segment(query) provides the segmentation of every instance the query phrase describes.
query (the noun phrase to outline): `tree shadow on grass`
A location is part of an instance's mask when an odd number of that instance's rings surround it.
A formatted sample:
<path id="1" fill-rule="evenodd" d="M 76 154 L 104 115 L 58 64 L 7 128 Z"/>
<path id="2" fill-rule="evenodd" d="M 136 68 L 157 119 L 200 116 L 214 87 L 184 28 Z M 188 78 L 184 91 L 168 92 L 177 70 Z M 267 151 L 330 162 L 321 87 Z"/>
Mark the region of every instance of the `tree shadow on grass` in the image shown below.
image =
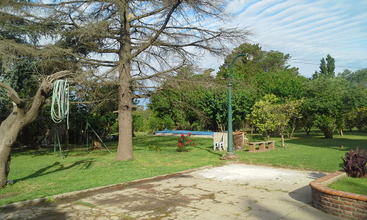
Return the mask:
<path id="1" fill-rule="evenodd" d="M 204 150 L 219 157 L 221 157 L 224 155 L 221 153 L 217 152 L 212 149 L 212 147 L 198 147 L 198 149 Z"/>
<path id="2" fill-rule="evenodd" d="M 29 179 L 47 175 L 49 174 L 58 172 L 70 169 L 77 166 L 81 166 L 80 169 L 87 169 L 92 165 L 95 160 L 93 159 L 85 159 L 75 162 L 69 166 L 65 166 L 59 162 L 56 162 L 37 171 L 25 177 L 14 180 L 14 183 L 21 181 L 27 180 Z"/>
<path id="3" fill-rule="evenodd" d="M 367 149 L 366 143 L 366 139 L 361 138 L 361 139 L 348 138 L 347 134 L 346 136 L 342 137 L 336 137 L 332 139 L 319 138 L 312 136 L 303 136 L 298 138 L 292 139 L 286 139 L 286 143 L 294 144 L 307 145 L 305 146 L 324 148 L 333 149 L 339 151 L 346 152 L 352 149 L 354 149 L 358 147 L 361 149 Z"/>

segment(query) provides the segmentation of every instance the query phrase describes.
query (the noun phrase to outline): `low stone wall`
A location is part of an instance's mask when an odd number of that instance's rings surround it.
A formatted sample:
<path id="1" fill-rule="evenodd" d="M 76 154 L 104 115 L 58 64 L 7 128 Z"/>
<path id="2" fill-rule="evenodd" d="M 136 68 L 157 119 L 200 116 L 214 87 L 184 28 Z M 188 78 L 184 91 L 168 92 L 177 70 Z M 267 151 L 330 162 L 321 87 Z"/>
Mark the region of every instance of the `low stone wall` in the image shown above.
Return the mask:
<path id="1" fill-rule="evenodd" d="M 314 207 L 325 212 L 344 218 L 350 219 L 354 219 L 367 220 L 367 195 L 364 195 L 346 192 L 336 190 L 326 187 L 330 184 L 342 178 L 346 177 L 346 174 L 343 172 L 336 172 L 323 177 L 311 182 L 310 184 L 312 191 L 312 199 Z"/>

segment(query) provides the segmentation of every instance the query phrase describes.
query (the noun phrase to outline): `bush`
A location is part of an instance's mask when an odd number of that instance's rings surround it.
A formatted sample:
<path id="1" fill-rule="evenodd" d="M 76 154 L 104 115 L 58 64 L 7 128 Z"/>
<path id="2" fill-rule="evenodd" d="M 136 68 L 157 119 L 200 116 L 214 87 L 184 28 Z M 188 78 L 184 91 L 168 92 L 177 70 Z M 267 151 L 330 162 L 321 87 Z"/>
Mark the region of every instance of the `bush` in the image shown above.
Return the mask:
<path id="1" fill-rule="evenodd" d="M 178 144 L 177 144 L 178 146 L 176 150 L 179 152 L 184 152 L 188 151 L 187 148 L 189 146 L 196 146 L 196 144 L 189 138 L 191 135 L 190 131 L 186 137 L 185 134 L 183 134 L 179 137 L 178 138 Z"/>
<path id="2" fill-rule="evenodd" d="M 351 150 L 345 154 L 345 158 L 342 158 L 344 163 L 343 162 L 343 167 L 348 176 L 351 177 L 362 178 L 366 176 L 367 166 L 367 155 L 366 151 L 362 150 L 360 152 L 358 148 L 355 150 Z"/>
<path id="3" fill-rule="evenodd" d="M 148 145 L 146 148 L 147 151 L 161 151 L 161 148 L 157 146 L 153 145 Z"/>

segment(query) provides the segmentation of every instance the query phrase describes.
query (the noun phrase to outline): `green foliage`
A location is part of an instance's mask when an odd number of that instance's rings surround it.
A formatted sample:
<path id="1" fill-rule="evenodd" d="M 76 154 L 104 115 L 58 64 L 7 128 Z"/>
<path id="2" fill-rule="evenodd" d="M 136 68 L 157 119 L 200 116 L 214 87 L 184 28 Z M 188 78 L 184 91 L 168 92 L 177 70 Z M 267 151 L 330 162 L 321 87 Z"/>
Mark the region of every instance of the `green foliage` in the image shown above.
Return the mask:
<path id="1" fill-rule="evenodd" d="M 196 108 L 202 113 L 202 117 L 198 117 L 202 120 L 201 121 L 205 126 L 205 128 L 216 131 L 219 126 L 219 130 L 224 130 L 225 125 L 227 121 L 227 93 L 224 88 L 212 89 L 204 89 L 200 90 L 200 91 L 196 97 L 195 104 Z"/>
<path id="2" fill-rule="evenodd" d="M 112 131 L 112 127 L 116 122 L 117 118 L 117 114 L 112 112 L 105 112 L 104 114 L 100 114 L 95 112 L 87 112 L 87 117 L 84 118 L 91 126 L 97 133 L 100 137 L 105 138 L 112 133 L 114 133 L 117 131 Z"/>
<path id="3" fill-rule="evenodd" d="M 261 65 L 258 61 L 261 60 L 265 52 L 261 50 L 261 48 L 258 44 L 254 45 L 255 44 L 249 44 L 245 43 L 234 49 L 231 54 L 226 57 L 224 61 L 224 64 L 219 67 L 219 71 L 217 74 L 216 78 L 221 79 L 228 79 L 230 71 L 230 65 L 235 57 L 239 54 L 248 54 L 252 56 L 252 60 L 248 60 L 248 56 L 242 56 L 237 59 L 233 66 L 233 79 L 240 80 L 246 82 L 250 82 L 254 75 L 259 69 Z"/>
<path id="4" fill-rule="evenodd" d="M 251 108 L 259 97 L 272 93 L 284 98 L 291 97 L 298 100 L 304 93 L 303 87 L 305 78 L 300 76 L 296 68 L 289 68 L 287 62 L 290 56 L 277 51 L 262 51 L 260 45 L 242 44 L 238 48 L 234 49 L 233 53 L 227 56 L 214 80 L 206 71 L 202 74 L 195 73 L 193 69 L 188 68 L 179 73 L 177 77 L 172 78 L 164 84 L 163 89 L 161 90 L 152 97 L 150 107 L 157 117 L 163 118 L 163 115 L 167 115 L 175 122 L 176 128 L 190 127 L 196 121 L 200 121 L 200 127 L 205 130 L 222 131 L 226 129 L 227 117 L 227 81 L 229 73 L 229 67 L 235 57 L 239 54 L 248 54 L 248 56 L 243 56 L 237 57 L 233 67 L 233 80 L 232 109 L 234 129 L 240 129 L 244 127 L 246 122 L 246 116 L 251 112 Z M 183 126 L 185 121 L 189 123 Z M 247 59 L 250 57 L 254 59 Z"/>
<path id="5" fill-rule="evenodd" d="M 350 101 L 350 84 L 346 80 L 339 77 L 332 78 L 324 77 L 320 77 L 308 81 L 306 85 L 306 97 L 302 107 L 302 115 L 305 115 L 308 119 L 312 118 L 314 120 L 314 124 L 324 132 L 325 138 L 332 138 L 333 131 L 337 128 L 342 129 L 345 124 L 345 113 L 351 110 L 354 106 L 349 105 Z"/>
<path id="6" fill-rule="evenodd" d="M 322 115 L 316 115 L 315 118 L 314 125 L 320 129 L 324 134 L 325 138 L 333 138 L 333 133 L 337 127 L 336 120 L 335 118 L 329 115 L 325 115 L 321 114 Z"/>
<path id="7" fill-rule="evenodd" d="M 267 135 L 272 132 L 276 131 L 277 125 L 277 119 L 278 115 L 274 112 L 275 106 L 275 102 L 278 101 L 277 97 L 274 95 L 265 95 L 263 99 L 255 103 L 253 107 L 252 108 L 251 114 L 248 115 L 248 119 L 250 123 L 257 127 L 261 133 L 265 133 Z"/>
<path id="8" fill-rule="evenodd" d="M 357 84 L 364 85 L 367 83 L 367 68 L 363 68 L 365 69 L 358 70 L 354 72 L 352 72 L 349 70 L 345 70 L 340 74 L 338 75 L 342 78 L 344 78 L 346 79 L 353 84 Z"/>
<path id="9" fill-rule="evenodd" d="M 146 148 L 147 151 L 161 151 L 161 148 L 159 146 L 153 145 L 148 145 Z"/>
<path id="10" fill-rule="evenodd" d="M 355 150 L 351 150 L 347 153 L 346 153 L 344 158 L 342 158 L 343 162 L 343 167 L 345 171 L 349 177 L 361 178 L 366 177 L 367 171 L 367 152 L 363 150 L 360 151 L 358 148 Z"/>
<path id="11" fill-rule="evenodd" d="M 320 61 L 320 71 L 318 72 L 316 71 L 314 75 L 311 77 L 314 79 L 320 77 L 326 77 L 331 78 L 335 77 L 335 59 L 333 58 L 328 54 L 325 62 L 325 60 L 323 57 Z"/>
<path id="12" fill-rule="evenodd" d="M 306 81 L 305 77 L 299 75 L 298 72 L 292 69 L 293 70 L 281 70 L 273 72 L 260 72 L 255 75 L 254 84 L 259 89 L 259 93 L 264 95 L 267 94 L 273 94 L 281 98 L 286 98 L 301 99 L 305 94 L 305 90 L 304 86 Z"/>
<path id="13" fill-rule="evenodd" d="M 286 128 L 289 124 L 290 121 L 300 117 L 298 108 L 301 102 L 299 101 L 290 101 L 282 102 L 279 98 L 272 94 L 264 95 L 264 98 L 254 104 L 252 111 L 248 116 L 249 122 L 259 129 L 259 131 L 268 135 L 272 132 L 278 131 L 282 136 L 284 133 Z"/>
<path id="14" fill-rule="evenodd" d="M 365 131 L 367 128 L 367 107 L 362 107 L 364 108 L 357 108 L 347 113 L 346 118 L 346 125 L 349 129 L 350 130 L 354 128 L 355 127 L 357 127 L 359 131 Z"/>
<path id="15" fill-rule="evenodd" d="M 163 118 L 158 117 L 154 115 L 152 115 L 149 119 L 149 127 L 152 132 L 161 130 L 168 129 L 170 130 L 174 128 L 175 124 L 175 123 L 168 115 L 164 115 Z"/>
<path id="16" fill-rule="evenodd" d="M 203 129 L 218 130 L 217 125 L 222 126 L 226 119 L 226 90 L 221 83 L 216 83 L 207 71 L 201 74 L 195 73 L 191 66 L 191 68 L 182 69 L 177 76 L 171 78 L 163 85 L 161 90 L 153 95 L 150 102 L 149 107 L 153 112 L 155 117 L 159 118 L 166 122 L 168 118 L 173 122 L 173 126 L 177 129 L 184 129 L 188 130 Z"/>
<path id="17" fill-rule="evenodd" d="M 133 126 L 134 132 L 142 132 L 150 130 L 149 127 L 149 120 L 152 116 L 152 112 L 149 110 L 138 109 L 133 112 Z"/>
<path id="18" fill-rule="evenodd" d="M 183 68 L 176 77 L 172 77 L 163 84 L 162 89 L 152 95 L 149 106 L 153 113 L 153 117 L 155 117 L 151 123 L 151 128 L 165 128 L 170 129 L 174 127 L 177 129 L 190 129 L 193 122 L 197 120 L 192 103 L 194 98 L 191 91 L 195 89 L 192 85 L 193 78 L 193 73 L 191 67 Z"/>

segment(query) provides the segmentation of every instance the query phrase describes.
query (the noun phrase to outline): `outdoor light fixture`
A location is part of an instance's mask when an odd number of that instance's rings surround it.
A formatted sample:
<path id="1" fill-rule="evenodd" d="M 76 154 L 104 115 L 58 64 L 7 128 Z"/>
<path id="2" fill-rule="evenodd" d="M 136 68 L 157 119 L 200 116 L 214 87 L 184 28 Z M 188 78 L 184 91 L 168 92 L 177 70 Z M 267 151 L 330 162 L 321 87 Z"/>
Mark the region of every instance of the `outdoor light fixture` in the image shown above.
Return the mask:
<path id="1" fill-rule="evenodd" d="M 228 108 L 227 112 L 228 116 L 228 132 L 227 137 L 228 141 L 227 150 L 227 156 L 235 155 L 234 154 L 233 139 L 232 132 L 233 134 L 232 117 L 232 80 L 233 70 L 233 66 L 237 58 L 243 56 L 247 57 L 250 60 L 252 60 L 253 56 L 246 53 L 244 54 L 238 54 L 232 61 L 230 67 L 230 71 L 228 79 Z"/>

